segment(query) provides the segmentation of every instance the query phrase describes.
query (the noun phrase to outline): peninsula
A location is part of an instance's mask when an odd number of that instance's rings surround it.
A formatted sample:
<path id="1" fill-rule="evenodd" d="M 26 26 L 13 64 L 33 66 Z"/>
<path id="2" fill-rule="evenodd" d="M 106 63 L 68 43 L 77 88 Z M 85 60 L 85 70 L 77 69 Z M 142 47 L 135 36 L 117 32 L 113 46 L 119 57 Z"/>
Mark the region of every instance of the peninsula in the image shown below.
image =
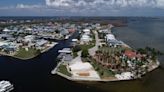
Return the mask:
<path id="1" fill-rule="evenodd" d="M 132 48 L 122 41 L 118 40 L 112 32 L 112 28 L 115 27 L 111 24 L 105 25 L 98 24 L 86 23 L 82 30 L 79 30 L 80 36 L 76 39 L 72 39 L 72 48 L 64 48 L 63 50 L 59 50 L 60 55 L 58 57 L 58 64 L 55 69 L 50 73 L 55 74 L 56 74 L 65 78 L 69 80 L 76 81 L 102 81 L 106 82 L 111 81 L 130 80 L 140 78 L 147 73 L 159 67 L 160 64 L 157 58 L 158 53 L 159 52 L 154 49 L 147 47 L 144 49 L 137 49 L 137 50 Z"/>

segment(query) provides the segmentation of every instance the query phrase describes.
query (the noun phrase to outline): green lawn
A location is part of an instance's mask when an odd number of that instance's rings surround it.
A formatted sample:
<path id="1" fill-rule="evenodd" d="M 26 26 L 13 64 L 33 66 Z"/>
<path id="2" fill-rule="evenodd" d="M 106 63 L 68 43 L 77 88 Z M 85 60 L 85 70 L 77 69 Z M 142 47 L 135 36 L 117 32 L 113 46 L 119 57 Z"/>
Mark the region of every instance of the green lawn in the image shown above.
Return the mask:
<path id="1" fill-rule="evenodd" d="M 77 52 L 73 52 L 73 56 L 74 58 L 78 56 Z"/>
<path id="2" fill-rule="evenodd" d="M 61 64 L 58 69 L 58 73 L 59 72 L 68 76 L 72 76 L 72 74 L 68 72 L 67 67 L 66 69 L 66 65 L 63 65 Z"/>
<path id="3" fill-rule="evenodd" d="M 89 49 L 95 46 L 94 44 L 89 44 L 91 45 L 80 45 L 81 50 L 84 50 Z"/>
<path id="4" fill-rule="evenodd" d="M 95 70 L 97 71 L 101 78 L 108 77 L 114 77 L 115 74 L 108 68 L 103 67 L 102 65 L 97 63 L 96 61 L 92 61 L 91 63 Z"/>
<path id="5" fill-rule="evenodd" d="M 16 55 L 14 57 L 22 59 L 29 59 L 34 57 L 40 54 L 40 51 L 36 49 L 32 48 L 28 49 L 28 50 L 27 52 L 24 48 L 20 48 L 19 51 L 17 51 Z"/>

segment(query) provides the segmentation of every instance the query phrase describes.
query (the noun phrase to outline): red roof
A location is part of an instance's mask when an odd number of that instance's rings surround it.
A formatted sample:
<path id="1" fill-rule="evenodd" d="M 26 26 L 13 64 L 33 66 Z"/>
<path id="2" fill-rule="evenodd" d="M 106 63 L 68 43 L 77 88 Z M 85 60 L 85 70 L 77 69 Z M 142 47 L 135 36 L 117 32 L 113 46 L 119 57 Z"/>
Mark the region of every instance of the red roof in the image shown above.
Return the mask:
<path id="1" fill-rule="evenodd" d="M 130 58 L 132 58 L 137 57 L 137 56 L 136 52 L 135 52 L 128 50 L 127 51 L 126 50 L 124 54 Z"/>
<path id="2" fill-rule="evenodd" d="M 74 33 L 75 31 L 75 29 L 69 29 L 67 30 L 71 33 Z"/>

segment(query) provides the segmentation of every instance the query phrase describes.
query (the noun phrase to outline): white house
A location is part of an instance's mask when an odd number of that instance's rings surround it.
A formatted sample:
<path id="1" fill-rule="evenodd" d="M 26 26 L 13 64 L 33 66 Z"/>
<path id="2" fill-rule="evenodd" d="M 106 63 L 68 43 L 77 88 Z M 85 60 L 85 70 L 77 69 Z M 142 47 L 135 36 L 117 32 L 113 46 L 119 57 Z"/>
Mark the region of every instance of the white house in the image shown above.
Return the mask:
<path id="1" fill-rule="evenodd" d="M 72 42 L 77 42 L 79 40 L 77 39 L 72 39 Z"/>
<path id="2" fill-rule="evenodd" d="M 2 30 L 4 31 L 2 32 L 9 32 L 12 31 L 7 28 L 6 28 Z"/>
<path id="3" fill-rule="evenodd" d="M 87 43 L 91 41 L 92 41 L 92 37 L 91 39 L 90 36 L 85 34 L 83 35 L 82 36 L 80 40 L 81 40 L 81 43 Z"/>
<path id="4" fill-rule="evenodd" d="M 33 35 L 28 35 L 24 37 L 24 41 L 27 42 L 32 42 L 35 38 L 35 36 Z"/>
<path id="5" fill-rule="evenodd" d="M 114 35 L 112 34 L 108 34 L 105 36 L 106 40 L 106 41 L 111 40 L 115 40 L 116 39 Z"/>
<path id="6" fill-rule="evenodd" d="M 37 40 L 36 45 L 38 49 L 44 49 L 46 44 L 49 42 L 46 40 Z"/>
<path id="7" fill-rule="evenodd" d="M 30 28 L 27 28 L 24 30 L 28 31 L 32 31 L 34 29 Z"/>
<path id="8" fill-rule="evenodd" d="M 89 29 L 84 29 L 83 32 L 88 35 L 90 34 L 91 30 Z"/>
<path id="9" fill-rule="evenodd" d="M 0 42 L 0 46 L 6 45 L 10 44 L 9 43 L 2 41 L 4 42 Z"/>

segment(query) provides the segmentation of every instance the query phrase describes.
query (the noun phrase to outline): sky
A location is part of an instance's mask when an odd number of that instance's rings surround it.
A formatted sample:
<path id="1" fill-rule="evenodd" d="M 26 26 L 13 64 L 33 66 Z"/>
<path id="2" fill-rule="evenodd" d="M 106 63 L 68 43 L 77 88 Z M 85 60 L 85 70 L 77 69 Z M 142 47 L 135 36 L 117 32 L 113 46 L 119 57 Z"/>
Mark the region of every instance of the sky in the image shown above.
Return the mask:
<path id="1" fill-rule="evenodd" d="M 164 16 L 164 0 L 0 0 L 0 16 Z"/>

